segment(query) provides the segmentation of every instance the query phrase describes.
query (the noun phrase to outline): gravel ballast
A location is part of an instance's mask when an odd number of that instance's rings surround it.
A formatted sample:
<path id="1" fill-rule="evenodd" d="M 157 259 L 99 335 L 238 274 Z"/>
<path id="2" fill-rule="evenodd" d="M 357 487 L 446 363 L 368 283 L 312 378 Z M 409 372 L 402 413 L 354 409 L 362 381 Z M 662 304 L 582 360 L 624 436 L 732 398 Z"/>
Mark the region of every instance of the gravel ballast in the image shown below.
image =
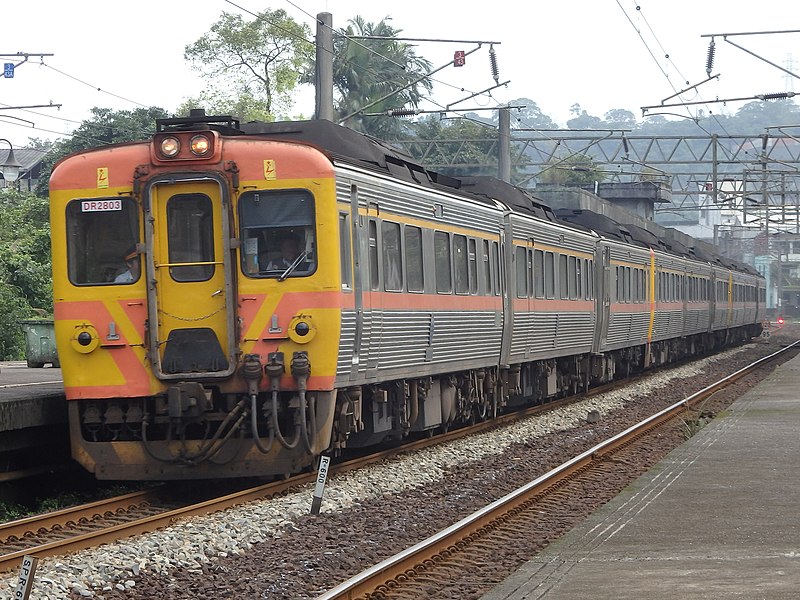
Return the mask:
<path id="1" fill-rule="evenodd" d="M 311 598 L 365 568 L 413 544 L 554 467 L 601 440 L 732 371 L 778 348 L 789 336 L 788 328 L 781 334 L 685 366 L 655 374 L 621 390 L 600 395 L 501 428 L 394 458 L 358 471 L 333 476 L 327 483 L 320 516 L 310 516 L 312 485 L 283 496 L 251 503 L 209 516 L 189 518 L 163 530 L 66 556 L 41 559 L 31 597 L 39 599 L 74 598 L 187 598 Z M 12 598 L 16 584 L 16 573 L 0 579 L 0 598 Z M 599 422 L 588 424 L 585 416 L 592 410 L 600 414 Z"/>

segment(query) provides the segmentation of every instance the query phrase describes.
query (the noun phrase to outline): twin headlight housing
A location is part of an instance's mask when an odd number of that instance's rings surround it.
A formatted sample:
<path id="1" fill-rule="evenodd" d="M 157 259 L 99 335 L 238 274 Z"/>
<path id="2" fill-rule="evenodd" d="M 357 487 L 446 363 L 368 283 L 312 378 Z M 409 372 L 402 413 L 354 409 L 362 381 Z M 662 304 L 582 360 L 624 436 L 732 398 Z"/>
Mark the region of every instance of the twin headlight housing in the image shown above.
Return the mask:
<path id="1" fill-rule="evenodd" d="M 179 160 L 209 158 L 214 154 L 216 146 L 216 138 L 213 132 L 193 133 L 178 133 L 158 134 L 155 139 L 155 152 L 159 160 Z"/>

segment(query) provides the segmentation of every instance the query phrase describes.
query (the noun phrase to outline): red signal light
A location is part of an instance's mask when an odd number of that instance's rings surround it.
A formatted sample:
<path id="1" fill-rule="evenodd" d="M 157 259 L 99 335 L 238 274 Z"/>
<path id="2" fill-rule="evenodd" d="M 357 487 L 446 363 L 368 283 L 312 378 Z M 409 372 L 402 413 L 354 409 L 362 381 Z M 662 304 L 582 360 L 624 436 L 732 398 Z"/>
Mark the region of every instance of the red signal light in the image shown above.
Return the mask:
<path id="1" fill-rule="evenodd" d="M 778 317 L 777 321 L 778 325 L 782 325 L 784 324 L 784 320 L 783 317 Z"/>

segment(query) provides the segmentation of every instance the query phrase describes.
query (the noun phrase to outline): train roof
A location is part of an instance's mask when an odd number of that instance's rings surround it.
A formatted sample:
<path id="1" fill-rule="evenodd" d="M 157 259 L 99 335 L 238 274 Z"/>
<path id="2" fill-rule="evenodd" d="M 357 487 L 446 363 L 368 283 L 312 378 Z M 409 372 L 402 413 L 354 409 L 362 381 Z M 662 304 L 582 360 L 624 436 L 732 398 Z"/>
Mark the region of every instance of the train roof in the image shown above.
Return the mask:
<path id="1" fill-rule="evenodd" d="M 574 209 L 562 208 L 555 211 L 556 217 L 565 222 L 578 225 L 590 231 L 594 231 L 607 237 L 624 243 L 645 246 L 634 237 L 626 226 L 604 215 L 585 209 Z"/>
<path id="2" fill-rule="evenodd" d="M 557 220 L 550 206 L 530 195 L 520 188 L 497 178 L 485 176 L 465 176 L 459 178 L 461 190 L 499 200 L 511 208 L 531 213 L 540 218 L 553 222 Z"/>
<path id="3" fill-rule="evenodd" d="M 424 168 L 408 155 L 384 141 L 325 120 L 265 122 L 255 121 L 242 124 L 240 128 L 243 134 L 265 136 L 271 139 L 288 140 L 311 144 L 342 161 L 378 169 L 399 179 L 429 187 L 462 192 L 483 203 L 492 204 L 496 199 L 518 212 L 524 212 L 552 222 L 557 221 L 550 207 L 519 188 L 496 178 L 481 176 L 452 177 Z"/>

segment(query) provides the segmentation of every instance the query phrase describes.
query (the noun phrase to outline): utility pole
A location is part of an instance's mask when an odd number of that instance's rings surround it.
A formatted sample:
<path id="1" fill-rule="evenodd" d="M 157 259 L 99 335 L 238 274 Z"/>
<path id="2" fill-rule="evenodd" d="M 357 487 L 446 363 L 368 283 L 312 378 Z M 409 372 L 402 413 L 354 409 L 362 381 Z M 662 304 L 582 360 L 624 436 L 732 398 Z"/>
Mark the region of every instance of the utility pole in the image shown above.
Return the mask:
<path id="1" fill-rule="evenodd" d="M 499 147 L 498 170 L 498 178 L 508 183 L 511 182 L 510 136 L 510 110 L 507 106 L 499 109 Z"/>
<path id="2" fill-rule="evenodd" d="M 317 14 L 315 93 L 315 118 L 333 121 L 333 46 L 332 23 L 332 14 L 324 12 Z"/>

